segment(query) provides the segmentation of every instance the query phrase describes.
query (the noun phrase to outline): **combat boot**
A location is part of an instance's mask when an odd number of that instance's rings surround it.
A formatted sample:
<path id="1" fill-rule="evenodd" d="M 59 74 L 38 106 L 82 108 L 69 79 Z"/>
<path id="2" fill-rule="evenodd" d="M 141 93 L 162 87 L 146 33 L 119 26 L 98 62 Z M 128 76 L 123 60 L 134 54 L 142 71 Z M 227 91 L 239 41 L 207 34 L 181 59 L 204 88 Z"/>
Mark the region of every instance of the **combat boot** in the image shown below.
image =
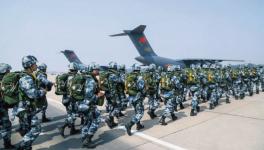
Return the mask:
<path id="1" fill-rule="evenodd" d="M 184 107 L 182 103 L 180 103 L 180 109 L 184 109 Z"/>
<path id="2" fill-rule="evenodd" d="M 190 116 L 195 116 L 196 114 L 194 111 L 194 109 L 191 109 Z"/>
<path id="3" fill-rule="evenodd" d="M 214 105 L 215 108 L 218 104 L 218 102 L 216 101 L 213 103 Z"/>
<path id="4" fill-rule="evenodd" d="M 50 122 L 51 120 L 46 117 L 46 113 L 43 113 L 42 116 L 42 120 L 43 124 L 45 122 Z"/>
<path id="5" fill-rule="evenodd" d="M 105 120 L 105 121 L 110 129 L 111 129 L 117 126 L 118 124 L 114 122 L 114 117 L 110 116 L 109 117 L 109 118 Z"/>
<path id="6" fill-rule="evenodd" d="M 155 119 L 153 118 L 157 117 L 154 112 L 153 110 L 150 110 L 147 112 L 151 119 Z"/>
<path id="7" fill-rule="evenodd" d="M 200 106 L 197 105 L 196 108 L 197 112 L 200 112 Z"/>
<path id="8" fill-rule="evenodd" d="M 259 89 L 256 89 L 256 94 L 259 94 Z"/>
<path id="9" fill-rule="evenodd" d="M 86 137 L 82 139 L 82 144 L 83 142 L 82 147 L 85 148 L 96 148 L 96 146 L 93 142 L 92 144 L 92 140 L 91 140 L 93 136 L 94 135 L 90 135 L 86 136 Z"/>
<path id="10" fill-rule="evenodd" d="M 131 121 L 125 125 L 126 130 L 128 135 L 131 136 L 132 135 L 131 130 L 131 129 L 134 124 L 135 123 Z"/>
<path id="11" fill-rule="evenodd" d="M 162 116 L 159 121 L 161 124 L 161 125 L 165 125 L 164 126 L 168 124 L 165 122 L 166 117 L 164 116 Z"/>
<path id="12" fill-rule="evenodd" d="M 209 105 L 209 109 L 211 110 L 214 109 L 214 106 L 211 102 Z"/>
<path id="13" fill-rule="evenodd" d="M 4 139 L 4 149 L 15 149 L 16 147 L 11 144 L 11 140 L 10 139 L 8 140 Z"/>
<path id="14" fill-rule="evenodd" d="M 171 113 L 171 117 L 173 121 L 177 120 L 177 116 L 173 113 Z"/>
<path id="15" fill-rule="evenodd" d="M 84 117 L 81 117 L 81 125 L 84 125 Z"/>
<path id="16" fill-rule="evenodd" d="M 80 130 L 76 129 L 74 125 L 72 125 L 70 131 L 70 135 L 72 135 L 80 133 Z"/>
<path id="17" fill-rule="evenodd" d="M 64 132 L 64 131 L 67 126 L 65 123 L 63 126 L 59 128 L 59 132 L 62 137 L 64 138 L 65 137 Z"/>
<path id="18" fill-rule="evenodd" d="M 229 98 L 226 98 L 226 103 L 230 103 L 230 102 Z"/>
<path id="19" fill-rule="evenodd" d="M 144 124 L 143 126 L 139 121 L 137 124 L 137 128 L 135 129 L 139 130 L 144 128 Z"/>
<path id="20" fill-rule="evenodd" d="M 177 103 L 174 107 L 174 111 L 177 112 L 178 111 L 177 107 Z"/>

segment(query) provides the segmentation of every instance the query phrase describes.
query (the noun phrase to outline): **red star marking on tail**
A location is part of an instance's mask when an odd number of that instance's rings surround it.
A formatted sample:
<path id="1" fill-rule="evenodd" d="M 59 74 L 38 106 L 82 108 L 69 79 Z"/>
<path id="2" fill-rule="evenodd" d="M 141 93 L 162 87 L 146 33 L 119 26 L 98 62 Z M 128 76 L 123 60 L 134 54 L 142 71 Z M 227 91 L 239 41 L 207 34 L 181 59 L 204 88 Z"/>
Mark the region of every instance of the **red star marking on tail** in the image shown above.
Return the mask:
<path id="1" fill-rule="evenodd" d="M 147 40 L 144 36 L 142 37 L 140 37 L 138 41 L 142 44 L 144 44 L 148 41 Z"/>

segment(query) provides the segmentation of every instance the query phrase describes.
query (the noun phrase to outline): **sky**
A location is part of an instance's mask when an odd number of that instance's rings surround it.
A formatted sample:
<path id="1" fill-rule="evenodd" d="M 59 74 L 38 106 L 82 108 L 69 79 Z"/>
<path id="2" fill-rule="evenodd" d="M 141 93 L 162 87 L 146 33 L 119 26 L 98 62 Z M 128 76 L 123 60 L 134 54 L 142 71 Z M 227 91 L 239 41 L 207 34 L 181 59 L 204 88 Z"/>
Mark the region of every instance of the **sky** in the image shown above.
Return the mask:
<path id="1" fill-rule="evenodd" d="M 135 57 L 140 56 L 128 37 L 109 37 L 109 35 L 132 29 L 142 24 L 147 26 L 145 33 L 152 47 L 157 54 L 161 56 L 175 59 L 188 58 L 242 59 L 249 63 L 264 64 L 264 0 L 144 0 L 46 0 L 0 0 L 0 62 L 8 63 L 12 66 L 14 70 L 22 70 L 21 60 L 24 55 L 35 55 L 40 63 L 47 63 L 49 71 L 67 71 L 68 60 L 59 51 L 67 49 L 74 50 L 81 60 L 86 64 L 95 62 L 101 65 L 106 65 L 111 61 L 115 61 L 120 64 L 125 64 L 129 66 L 136 62 Z"/>

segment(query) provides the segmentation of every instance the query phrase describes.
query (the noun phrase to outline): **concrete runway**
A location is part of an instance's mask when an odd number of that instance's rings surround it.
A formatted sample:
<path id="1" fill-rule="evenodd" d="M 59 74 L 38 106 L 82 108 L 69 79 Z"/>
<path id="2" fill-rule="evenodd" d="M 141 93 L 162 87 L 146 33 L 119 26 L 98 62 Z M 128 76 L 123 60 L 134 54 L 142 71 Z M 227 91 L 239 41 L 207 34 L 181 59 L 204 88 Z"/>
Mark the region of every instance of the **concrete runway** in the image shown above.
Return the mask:
<path id="1" fill-rule="evenodd" d="M 136 132 L 136 130 L 132 136 L 127 135 L 124 129 L 124 124 L 129 121 L 130 117 L 134 112 L 129 108 L 125 113 L 127 117 L 120 118 L 118 127 L 114 129 L 109 129 L 103 122 L 93 139 L 98 145 L 96 149 L 100 150 L 109 149 L 130 150 L 151 149 L 160 150 L 165 149 L 188 150 L 264 150 L 264 93 L 261 93 L 252 97 L 247 96 L 244 100 L 237 100 L 231 99 L 231 104 L 226 104 L 222 99 L 220 105 L 213 110 L 208 110 L 208 103 L 201 104 L 201 111 L 196 117 L 189 117 L 190 109 L 190 101 L 185 102 L 186 108 L 177 112 L 178 120 L 173 122 L 167 117 L 168 125 L 166 126 L 162 126 L 158 124 L 159 118 L 152 120 L 149 117 L 146 113 L 147 109 L 147 104 L 145 107 L 145 113 L 142 122 L 145 127 L 143 130 Z M 42 124 L 42 133 L 34 143 L 33 148 L 37 150 L 81 149 L 81 142 L 80 135 L 69 136 L 69 130 L 66 130 L 66 137 L 65 139 L 60 136 L 57 128 L 63 124 L 66 112 L 64 107 L 61 103 L 61 97 L 55 95 L 53 90 L 48 95 L 49 106 L 47 116 L 51 118 L 53 122 Z M 21 140 L 21 136 L 13 130 L 12 137 L 12 143 L 17 144 Z M 156 113 L 160 116 L 164 107 L 162 104 Z M 17 128 L 17 120 L 13 122 L 13 128 Z M 79 118 L 76 122 L 78 128 L 80 128 L 80 121 Z M 0 143 L 0 149 L 4 148 L 2 140 Z M 101 107 L 101 109 L 103 113 L 105 108 Z"/>

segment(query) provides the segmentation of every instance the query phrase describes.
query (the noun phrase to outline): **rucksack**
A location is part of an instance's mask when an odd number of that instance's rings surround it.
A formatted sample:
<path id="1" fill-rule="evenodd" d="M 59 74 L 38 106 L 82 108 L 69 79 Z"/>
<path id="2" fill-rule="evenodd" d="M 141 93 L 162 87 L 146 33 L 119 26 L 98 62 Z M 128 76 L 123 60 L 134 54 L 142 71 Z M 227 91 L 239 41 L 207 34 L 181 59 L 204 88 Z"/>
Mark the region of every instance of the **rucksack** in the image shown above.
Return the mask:
<path id="1" fill-rule="evenodd" d="M 157 86 L 157 84 L 155 80 L 156 80 L 152 75 L 151 73 L 146 73 L 144 76 L 145 83 L 146 85 L 146 89 L 152 91 L 154 91 L 156 86 Z"/>
<path id="2" fill-rule="evenodd" d="M 160 85 L 160 89 L 163 90 L 171 90 L 171 83 L 170 79 L 171 81 L 169 74 L 165 73 L 161 75 Z"/>
<path id="3" fill-rule="evenodd" d="M 132 96 L 135 96 L 136 95 L 138 91 L 137 90 L 137 84 L 136 86 L 137 82 L 136 84 L 137 80 L 137 74 L 133 73 L 130 73 L 126 78 L 125 85 L 125 89 L 126 93 Z"/>
<path id="4" fill-rule="evenodd" d="M 87 78 L 87 76 L 82 74 L 77 74 L 72 77 L 72 78 L 68 80 L 69 92 L 70 97 L 74 98 L 74 99 L 79 101 L 84 100 L 84 97 L 85 93 L 84 95 L 85 82 Z"/>
<path id="5" fill-rule="evenodd" d="M 194 71 L 190 70 L 188 70 L 187 75 L 187 84 L 195 84 L 197 81 L 196 77 L 194 73 Z"/>
<path id="6" fill-rule="evenodd" d="M 62 73 L 64 74 L 60 74 L 56 76 L 55 89 L 55 94 L 58 95 L 62 95 L 67 94 L 67 81 L 69 74 L 67 73 Z"/>
<path id="7" fill-rule="evenodd" d="M 2 93 L 3 101 L 10 109 L 19 103 L 19 80 L 22 76 L 23 73 L 19 72 L 11 72 L 9 73 L 5 74 L 1 82 L 1 89 Z"/>
<path id="8" fill-rule="evenodd" d="M 209 71 L 207 75 L 207 79 L 209 83 L 213 83 L 215 81 L 213 73 L 210 71 Z"/>
<path id="9" fill-rule="evenodd" d="M 100 85 L 99 85 L 101 90 L 105 91 L 109 88 L 108 85 L 108 78 L 110 74 L 108 71 L 103 71 L 105 72 L 101 72 L 100 75 Z"/>

